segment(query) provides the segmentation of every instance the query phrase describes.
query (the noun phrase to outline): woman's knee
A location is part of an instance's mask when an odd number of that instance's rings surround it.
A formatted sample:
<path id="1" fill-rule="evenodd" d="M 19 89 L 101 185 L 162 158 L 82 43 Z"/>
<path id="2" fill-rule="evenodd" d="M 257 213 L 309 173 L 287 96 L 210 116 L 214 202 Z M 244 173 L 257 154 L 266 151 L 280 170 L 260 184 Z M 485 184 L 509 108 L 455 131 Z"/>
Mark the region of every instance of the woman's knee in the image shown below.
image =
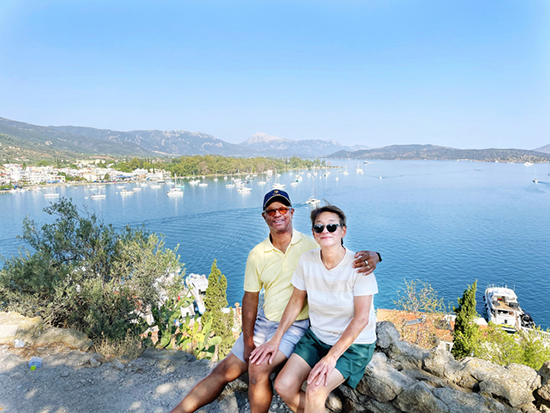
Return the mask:
<path id="1" fill-rule="evenodd" d="M 293 380 L 288 378 L 283 375 L 279 375 L 275 382 L 275 389 L 280 396 L 284 400 L 292 398 L 296 394 L 300 391 L 300 385 Z"/>
<path id="2" fill-rule="evenodd" d="M 308 385 L 306 389 L 306 400 L 308 404 L 323 404 L 325 403 L 329 393 L 327 387 L 322 385 L 317 385 L 313 384 Z"/>

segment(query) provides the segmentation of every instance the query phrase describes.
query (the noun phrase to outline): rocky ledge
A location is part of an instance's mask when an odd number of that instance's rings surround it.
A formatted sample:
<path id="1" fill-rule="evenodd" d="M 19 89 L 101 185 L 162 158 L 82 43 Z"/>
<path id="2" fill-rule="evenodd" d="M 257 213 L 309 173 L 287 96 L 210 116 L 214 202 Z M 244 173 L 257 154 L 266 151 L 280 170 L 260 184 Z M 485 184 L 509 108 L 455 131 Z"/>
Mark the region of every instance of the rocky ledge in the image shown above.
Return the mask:
<path id="1" fill-rule="evenodd" d="M 4 313 L 0 323 L 0 351 L 0 378 L 4 384 L 0 389 L 0 410 L 23 412 L 42 411 L 46 406 L 53 411 L 82 412 L 93 411 L 116 412 L 167 411 L 176 404 L 195 383 L 209 373 L 215 364 L 204 360 L 198 361 L 192 356 L 181 351 L 148 349 L 136 360 L 113 360 L 96 353 L 85 353 L 91 342 L 83 335 L 59 329 L 42 331 L 39 320 L 22 318 L 11 313 L 9 317 Z M 550 361 L 546 362 L 538 372 L 524 365 L 512 364 L 504 367 L 476 358 L 468 358 L 458 361 L 441 346 L 428 351 L 408 342 L 401 341 L 398 331 L 391 322 L 378 322 L 377 327 L 377 350 L 360 383 L 354 391 L 343 384 L 328 397 L 327 408 L 330 412 L 419 413 L 550 412 Z M 218 400 L 199 411 L 204 412 L 250 412 L 250 407 L 247 400 L 247 380 L 246 375 L 228 386 Z M 32 373 L 26 365 L 32 350 L 38 351 L 54 344 L 65 349 L 54 354 L 37 354 L 45 358 L 43 367 Z M 269 411 L 280 413 L 289 411 L 276 395 Z M 15 349 L 12 342 L 16 339 L 27 342 L 25 349 Z"/>

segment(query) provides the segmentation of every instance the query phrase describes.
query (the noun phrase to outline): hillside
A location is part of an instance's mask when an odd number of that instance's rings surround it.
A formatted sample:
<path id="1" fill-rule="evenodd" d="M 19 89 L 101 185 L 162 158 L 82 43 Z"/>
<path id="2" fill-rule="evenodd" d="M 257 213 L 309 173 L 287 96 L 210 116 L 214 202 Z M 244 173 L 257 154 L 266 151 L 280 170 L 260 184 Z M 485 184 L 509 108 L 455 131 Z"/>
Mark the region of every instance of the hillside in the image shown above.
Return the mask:
<path id="1" fill-rule="evenodd" d="M 546 153 L 550 154 L 550 144 L 543 146 L 539 148 L 534 149 L 535 151 L 540 152 Z"/>
<path id="2" fill-rule="evenodd" d="M 37 156 L 42 155 L 47 158 L 55 154 L 64 154 L 70 157 L 79 157 L 83 155 L 97 155 L 101 154 L 120 155 L 142 155 L 140 156 L 152 155 L 153 153 L 131 142 L 118 143 L 101 140 L 86 136 L 57 130 L 49 127 L 38 126 L 6 119 L 0 117 L 0 134 L 4 135 L 4 141 L 11 137 L 14 146 L 20 147 L 21 154 L 26 151 Z"/>
<path id="3" fill-rule="evenodd" d="M 114 131 L 106 129 L 98 129 L 86 127 L 68 126 L 55 126 L 50 128 L 63 132 L 69 133 L 109 142 L 121 144 L 130 143 L 148 151 L 154 152 L 160 155 L 196 155 L 215 154 L 225 156 L 248 156 L 247 151 L 237 145 L 226 142 L 204 133 L 180 130 L 172 131 L 148 130 L 138 130 L 126 132 Z"/>
<path id="4" fill-rule="evenodd" d="M 463 160 L 501 162 L 533 162 L 546 163 L 550 162 L 550 153 L 546 153 L 528 150 L 514 149 L 498 149 L 494 148 L 484 149 L 460 149 L 431 145 L 420 145 L 413 144 L 409 145 L 395 145 L 367 150 L 363 150 L 351 152 L 347 151 L 340 151 L 327 156 L 329 158 L 339 158 L 363 160 L 370 159 L 397 160 Z"/>

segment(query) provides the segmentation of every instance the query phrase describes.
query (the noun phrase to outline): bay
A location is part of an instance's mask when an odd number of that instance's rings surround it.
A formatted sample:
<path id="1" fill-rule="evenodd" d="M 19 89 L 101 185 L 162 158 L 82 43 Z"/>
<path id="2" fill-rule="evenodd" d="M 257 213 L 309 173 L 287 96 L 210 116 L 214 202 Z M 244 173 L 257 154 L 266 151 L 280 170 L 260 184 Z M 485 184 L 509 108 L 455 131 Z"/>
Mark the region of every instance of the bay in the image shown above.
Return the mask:
<path id="1" fill-rule="evenodd" d="M 289 186 L 296 176 L 286 171 L 280 178 L 293 201 L 295 209 L 294 227 L 298 230 L 310 234 L 309 206 L 304 203 L 312 194 L 342 208 L 348 216 L 348 231 L 345 241 L 350 250 L 371 249 L 381 252 L 383 259 L 376 272 L 380 292 L 376 298 L 376 307 L 392 309 L 405 280 L 417 279 L 430 284 L 450 307 L 469 285 L 478 280 L 478 313 L 483 314 L 482 294 L 487 285 L 496 284 L 514 287 L 522 306 L 542 328 L 550 328 L 550 309 L 545 303 L 549 295 L 550 253 L 550 164 L 535 165 L 436 161 L 372 161 L 360 165 L 364 173 L 356 173 L 357 161 L 331 160 L 331 164 L 347 168 L 348 175 L 333 169 L 323 178 L 324 169 L 315 177 L 303 173 L 303 180 L 296 186 Z M 267 236 L 268 230 L 261 216 L 261 203 L 272 182 L 259 186 L 260 175 L 251 182 L 251 193 L 242 194 L 226 187 L 227 181 L 207 179 L 208 187 L 185 185 L 183 198 L 166 197 L 166 185 L 157 190 L 148 186 L 133 195 L 123 197 L 115 185 L 104 186 L 105 199 L 90 199 L 90 187 L 81 186 L 56 188 L 61 195 L 72 199 L 79 207 L 97 213 L 104 221 L 117 227 L 145 225 L 147 230 L 165 235 L 166 247 L 177 249 L 187 273 L 209 273 L 214 260 L 228 279 L 228 300 L 230 304 L 241 301 L 245 263 L 249 251 Z M 7 258 L 24 246 L 16 237 L 21 231 L 23 217 L 28 216 L 41 224 L 49 219 L 42 209 L 51 203 L 40 191 L 0 195 L 0 254 Z"/>

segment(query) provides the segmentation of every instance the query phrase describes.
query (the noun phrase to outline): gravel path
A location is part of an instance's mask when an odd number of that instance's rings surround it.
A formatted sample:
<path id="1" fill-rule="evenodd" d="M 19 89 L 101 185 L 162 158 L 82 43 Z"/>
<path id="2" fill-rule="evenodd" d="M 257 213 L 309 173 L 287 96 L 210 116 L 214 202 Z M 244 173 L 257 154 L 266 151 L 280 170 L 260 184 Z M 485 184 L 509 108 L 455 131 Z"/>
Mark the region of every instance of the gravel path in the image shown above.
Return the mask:
<path id="1" fill-rule="evenodd" d="M 0 413 L 56 413 L 91 412 L 169 412 L 196 382 L 206 376 L 215 365 L 207 360 L 197 361 L 192 355 L 179 351 L 160 350 L 148 349 L 137 359 L 124 366 L 119 362 L 105 362 L 97 367 L 92 367 L 90 360 L 93 354 L 58 346 L 54 347 L 26 349 L 18 349 L 5 345 L 0 345 Z M 199 411 L 204 413 L 225 412 L 250 412 L 246 394 L 247 384 L 240 379 L 229 385 L 217 401 Z M 278 396 L 273 399 L 271 413 L 285 413 L 290 412 Z M 31 355 L 42 357 L 44 366 L 34 371 L 28 369 L 28 361 Z"/>

